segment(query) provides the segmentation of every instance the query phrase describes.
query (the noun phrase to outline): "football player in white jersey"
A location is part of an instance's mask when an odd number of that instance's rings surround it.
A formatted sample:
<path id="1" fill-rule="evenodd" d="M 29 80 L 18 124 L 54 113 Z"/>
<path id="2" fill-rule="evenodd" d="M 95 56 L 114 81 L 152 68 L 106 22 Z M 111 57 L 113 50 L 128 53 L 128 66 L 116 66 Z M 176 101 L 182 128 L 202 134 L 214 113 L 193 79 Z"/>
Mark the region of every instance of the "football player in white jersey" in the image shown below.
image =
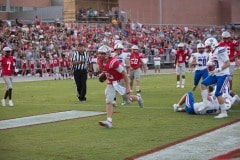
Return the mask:
<path id="1" fill-rule="evenodd" d="M 124 48 L 121 42 L 119 42 L 115 44 L 114 48 L 115 52 L 115 56 L 119 61 L 123 67 L 126 72 L 128 73 L 130 66 L 130 59 L 129 61 L 130 54 L 129 54 L 125 52 L 123 52 L 123 48 Z M 124 97 L 122 97 L 122 105 L 124 105 L 128 103 L 130 102 L 125 102 Z M 125 87 L 124 81 L 123 80 L 119 82 L 120 85 Z M 116 97 L 115 100 L 116 102 Z"/>
<path id="2" fill-rule="evenodd" d="M 122 42 L 119 42 L 115 44 L 114 48 L 115 52 L 115 56 L 120 62 L 127 72 L 127 74 L 130 66 L 130 62 L 129 57 L 130 59 L 130 54 L 125 52 L 123 52 L 124 47 L 123 46 L 121 43 Z"/>
<path id="3" fill-rule="evenodd" d="M 201 102 L 195 102 L 194 104 L 194 98 L 192 92 L 188 92 L 184 94 L 181 98 L 178 103 L 173 105 L 173 108 L 175 112 L 186 112 L 189 114 L 218 114 L 221 110 L 217 99 L 215 95 L 214 94 L 216 90 L 214 90 L 212 86 L 209 86 L 208 90 L 207 103 Z M 229 110 L 234 102 L 236 101 L 239 102 L 240 98 L 239 99 L 238 95 L 230 96 L 229 91 L 229 85 L 227 85 L 224 90 L 223 97 L 226 104 L 225 109 L 225 110 Z M 185 102 L 185 108 L 181 107 Z"/>
<path id="4" fill-rule="evenodd" d="M 209 76 L 205 79 L 202 81 L 201 86 L 202 92 L 201 90 L 202 98 L 204 103 L 207 103 L 207 94 L 208 96 L 207 86 L 211 85 L 216 84 L 216 89 L 215 96 L 216 96 L 219 103 L 219 108 L 220 106 L 221 111 L 219 115 L 215 116 L 215 118 L 223 118 L 228 117 L 228 115 L 226 109 L 226 104 L 224 99 L 222 96 L 224 87 L 229 83 L 229 79 L 228 79 L 230 74 L 229 69 L 230 63 L 227 50 L 225 47 L 219 47 L 218 44 L 217 40 L 214 38 L 209 38 L 205 41 L 208 41 L 211 45 L 212 53 L 213 54 L 209 56 L 209 62 L 208 60 L 207 65 L 209 72 Z"/>
<path id="5" fill-rule="evenodd" d="M 191 68 L 192 67 L 196 66 L 195 67 L 194 80 L 194 85 L 193 90 L 194 92 L 196 88 L 199 83 L 199 82 L 202 77 L 202 80 L 206 78 L 208 76 L 208 72 L 206 64 L 208 60 L 208 53 L 205 52 L 205 47 L 203 43 L 199 43 L 198 45 L 197 43 L 197 52 L 192 54 L 190 59 L 192 59 L 192 61 L 190 61 Z"/>

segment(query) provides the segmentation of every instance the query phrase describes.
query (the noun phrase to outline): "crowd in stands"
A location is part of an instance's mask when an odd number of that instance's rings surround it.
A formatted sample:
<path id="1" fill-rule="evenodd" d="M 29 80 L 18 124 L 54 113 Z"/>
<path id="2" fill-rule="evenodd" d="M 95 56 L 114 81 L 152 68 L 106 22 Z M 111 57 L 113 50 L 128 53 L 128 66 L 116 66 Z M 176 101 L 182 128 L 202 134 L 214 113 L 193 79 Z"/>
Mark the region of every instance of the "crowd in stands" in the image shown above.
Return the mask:
<path id="1" fill-rule="evenodd" d="M 6 24 L 2 24 L 0 27 L 0 53 L 4 47 L 7 46 L 11 47 L 13 50 L 12 54 L 17 58 L 16 67 L 19 71 L 21 73 L 24 62 L 26 62 L 27 72 L 24 74 L 34 74 L 39 72 L 41 76 L 44 76 L 42 69 L 44 62 L 46 65 L 46 74 L 51 76 L 51 61 L 54 57 L 58 58 L 60 64 L 63 59 L 67 59 L 69 61 L 71 58 L 71 51 L 75 49 L 77 44 L 82 43 L 84 44 L 86 50 L 94 57 L 99 46 L 106 44 L 112 47 L 118 41 L 122 41 L 125 52 L 129 52 L 132 45 L 138 45 L 142 53 L 146 55 L 159 55 L 164 54 L 167 50 L 171 50 L 177 48 L 177 45 L 181 42 L 185 43 L 185 47 L 192 52 L 195 52 L 197 43 L 202 42 L 209 37 L 214 37 L 219 40 L 221 39 L 221 34 L 224 30 L 228 30 L 231 34 L 233 39 L 240 40 L 240 34 L 239 30 L 231 28 L 212 26 L 208 27 L 186 26 L 159 26 L 145 25 L 138 23 L 131 23 L 130 19 L 127 23 L 121 25 L 112 23 L 102 24 L 66 23 L 62 25 L 59 25 L 55 23 L 49 23 L 45 24 L 39 23 L 34 22 L 32 25 L 18 25 L 10 26 Z M 95 11 L 90 9 L 86 10 L 82 9 L 79 13 L 80 16 L 92 16 L 97 15 Z M 30 65 L 34 66 L 34 71 L 31 72 Z M 71 70 L 71 65 L 69 65 L 67 69 Z M 105 13 L 97 12 L 97 14 L 107 14 Z"/>

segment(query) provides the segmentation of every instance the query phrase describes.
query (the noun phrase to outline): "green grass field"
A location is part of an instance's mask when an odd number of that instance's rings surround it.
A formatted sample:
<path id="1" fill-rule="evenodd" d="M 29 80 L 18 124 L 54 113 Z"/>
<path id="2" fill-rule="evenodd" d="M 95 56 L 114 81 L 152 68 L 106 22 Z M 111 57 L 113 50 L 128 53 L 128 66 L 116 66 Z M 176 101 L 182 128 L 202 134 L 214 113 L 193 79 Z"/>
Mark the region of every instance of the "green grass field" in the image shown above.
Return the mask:
<path id="1" fill-rule="evenodd" d="M 37 125 L 4 130 L 0 130 L 0 159 L 3 160 L 121 160 L 127 157 L 191 136 L 236 120 L 240 118 L 240 105 L 235 103 L 229 113 L 229 117 L 222 119 L 214 119 L 212 115 L 189 115 L 185 113 L 177 113 L 173 112 L 172 105 L 177 102 L 182 94 L 192 89 L 193 74 L 186 74 L 186 87 L 183 89 L 176 89 L 176 74 L 162 75 L 149 75 L 141 77 L 141 83 L 142 95 L 145 104 L 144 108 L 139 108 L 137 102 L 124 107 L 120 106 L 120 97 L 118 97 L 118 107 L 115 108 L 115 113 L 113 117 L 113 128 L 109 129 L 98 126 L 98 121 L 107 119 L 105 115 L 90 117 Z M 9 107 L 0 107 L 0 120 L 36 115 L 69 110 L 80 110 L 105 111 L 105 103 L 104 92 L 105 84 L 99 83 L 97 79 L 89 79 L 88 84 L 87 103 L 81 103 L 77 101 L 74 83 L 73 80 L 26 82 L 14 83 L 13 98 L 15 106 L 11 108 Z M 234 79 L 234 91 L 240 96 L 240 70 L 237 70 Z M 194 93 L 197 100 L 201 100 L 199 87 Z M 2 95 L 4 94 L 5 84 L 1 84 L 0 90 Z"/>

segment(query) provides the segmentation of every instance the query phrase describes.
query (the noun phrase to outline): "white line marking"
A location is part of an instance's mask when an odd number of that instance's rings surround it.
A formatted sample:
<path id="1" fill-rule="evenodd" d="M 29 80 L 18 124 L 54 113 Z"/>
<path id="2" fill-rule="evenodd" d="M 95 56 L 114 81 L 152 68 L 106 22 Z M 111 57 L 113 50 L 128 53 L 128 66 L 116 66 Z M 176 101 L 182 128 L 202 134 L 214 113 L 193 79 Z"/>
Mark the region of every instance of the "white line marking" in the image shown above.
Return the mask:
<path id="1" fill-rule="evenodd" d="M 33 125 L 45 123 L 72 119 L 85 117 L 98 115 L 105 114 L 105 112 L 87 111 L 81 111 L 74 110 L 70 111 L 61 112 L 46 114 L 33 116 L 18 118 L 13 119 L 5 120 L 0 121 L 0 129 L 6 129 L 18 127 Z"/>
<path id="2" fill-rule="evenodd" d="M 216 130 L 205 134 L 187 141 L 183 142 L 153 153 L 137 158 L 137 160 L 157 160 L 162 159 L 166 160 L 170 159 L 181 160 L 204 159 L 209 159 L 230 151 L 238 149 L 240 146 L 240 122 L 235 123 L 222 128 Z"/>

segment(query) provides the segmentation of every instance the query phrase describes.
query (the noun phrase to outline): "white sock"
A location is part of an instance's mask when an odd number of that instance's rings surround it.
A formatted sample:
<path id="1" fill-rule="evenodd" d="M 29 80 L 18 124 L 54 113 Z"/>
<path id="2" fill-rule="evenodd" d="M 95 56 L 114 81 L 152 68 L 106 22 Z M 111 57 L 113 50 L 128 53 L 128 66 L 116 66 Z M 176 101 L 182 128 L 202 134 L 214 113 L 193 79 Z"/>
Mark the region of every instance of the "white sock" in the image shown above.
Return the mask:
<path id="1" fill-rule="evenodd" d="M 204 103 L 207 103 L 208 90 L 206 89 L 201 91 L 202 99 Z"/>
<path id="2" fill-rule="evenodd" d="M 219 104 L 221 111 L 221 113 L 227 112 L 226 111 L 225 103 L 221 104 Z"/>
<path id="3" fill-rule="evenodd" d="M 112 123 L 112 118 L 110 117 L 108 117 L 107 120 L 108 121 Z"/>
<path id="4" fill-rule="evenodd" d="M 182 85 L 186 84 L 185 83 L 185 79 L 182 79 Z"/>

